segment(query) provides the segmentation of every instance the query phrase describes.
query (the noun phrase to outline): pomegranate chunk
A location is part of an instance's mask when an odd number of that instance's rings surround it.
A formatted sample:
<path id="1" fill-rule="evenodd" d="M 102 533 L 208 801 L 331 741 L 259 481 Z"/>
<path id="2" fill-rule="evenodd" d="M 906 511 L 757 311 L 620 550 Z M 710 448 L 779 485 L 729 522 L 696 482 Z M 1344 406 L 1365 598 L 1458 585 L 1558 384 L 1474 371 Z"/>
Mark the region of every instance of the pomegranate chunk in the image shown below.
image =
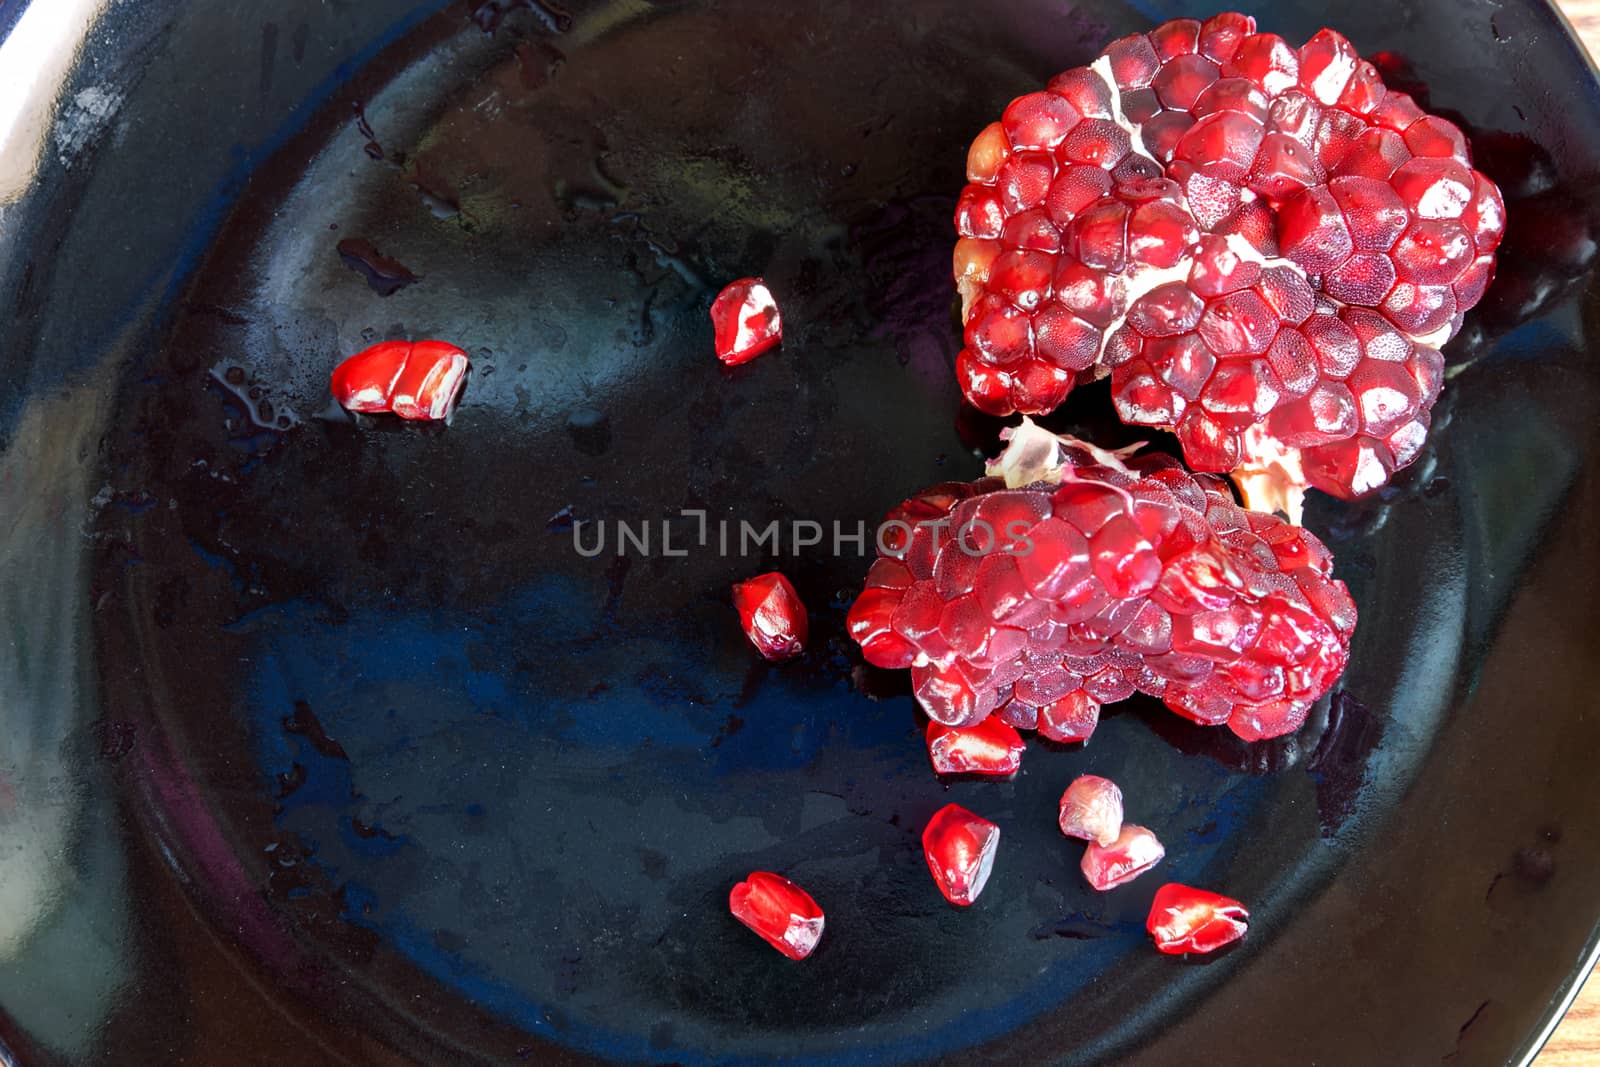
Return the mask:
<path id="1" fill-rule="evenodd" d="M 396 341 L 381 342 L 341 362 L 332 375 L 331 390 L 336 400 L 347 410 L 364 413 L 390 412 L 408 420 L 440 420 L 448 418 L 464 385 L 470 359 L 462 349 L 442 341 L 427 340 L 418 342 Z"/>
<path id="2" fill-rule="evenodd" d="M 983 412 L 1041 414 L 1057 408 L 1075 385 L 1111 373 L 1115 406 L 1123 421 L 1175 432 L 1191 468 L 1232 473 L 1252 508 L 1283 511 L 1294 521 L 1308 487 L 1350 499 L 1377 488 L 1422 451 L 1412 440 L 1430 424 L 1432 395 L 1418 403 L 1399 446 L 1365 424 L 1348 425 L 1310 444 L 1276 436 L 1272 414 L 1357 369 L 1320 344 L 1355 314 L 1371 312 L 1417 351 L 1437 352 L 1487 290 L 1506 219 L 1503 197 L 1472 165 L 1463 132 L 1386 87 L 1380 74 L 1342 35 L 1324 28 L 1299 48 L 1232 12 L 1201 23 L 1181 18 L 1111 43 L 1096 63 L 1057 75 L 1045 91 L 1018 98 L 973 143 L 955 220 L 961 239 L 955 265 L 967 332 L 956 370 L 966 398 Z M 1405 368 L 1420 379 L 1426 357 L 1417 356 Z"/>
<path id="3" fill-rule="evenodd" d="M 924 854 L 931 873 L 942 894 L 950 903 L 960 906 L 970 906 L 982 891 L 991 873 L 1000 834 L 998 826 L 955 804 L 949 804 L 935 814 L 923 832 Z"/>
<path id="4" fill-rule="evenodd" d="M 779 572 L 770 572 L 733 586 L 733 599 L 745 633 L 765 659 L 776 662 L 791 659 L 803 652 L 808 635 L 808 616 L 803 603 L 790 581 Z"/>
<path id="5" fill-rule="evenodd" d="M 1062 833 L 1067 836 L 1087 840 L 1103 846 L 1111 846 L 1121 834 L 1123 815 L 1123 798 L 1120 788 L 1108 779 L 1093 775 L 1083 775 L 1072 782 L 1061 798 L 1058 821 Z"/>
<path id="6" fill-rule="evenodd" d="M 937 774 L 973 774 L 993 776 L 1009 776 L 1019 769 L 1024 747 L 1022 739 L 1017 730 L 996 715 L 992 714 L 976 726 L 961 728 L 947 726 L 935 721 L 930 722 L 926 737 L 930 760 Z"/>
<path id="7" fill-rule="evenodd" d="M 1085 742 L 1096 728 L 1102 707 L 1140 691 L 1161 698 L 1173 712 L 1205 724 L 1224 724 L 1247 741 L 1290 733 L 1338 678 L 1348 658 L 1356 612 L 1345 585 L 1332 577 L 1332 556 L 1313 534 L 1273 516 L 1242 511 L 1218 479 L 1189 473 L 1165 455 L 1112 455 L 1024 420 L 982 481 L 931 486 L 891 511 L 883 529 L 890 532 L 847 621 L 868 662 L 887 668 L 911 668 L 913 691 L 929 718 L 957 732 L 946 744 L 964 745 L 960 731 L 1003 723 L 1060 743 Z M 1374 368 L 1316 388 L 1273 414 L 1273 429 L 1313 453 L 1354 424 L 1407 448 L 1423 425 L 1415 413 L 1440 376 L 1437 364 L 1415 378 L 1383 333 L 1349 330 L 1350 346 L 1376 353 Z M 964 537 L 950 531 L 981 529 L 980 521 L 999 535 Z M 930 755 L 936 741 L 946 734 L 929 731 Z"/>
<path id="8" fill-rule="evenodd" d="M 806 891 L 782 876 L 770 872 L 756 871 L 731 889 L 728 905 L 733 916 L 788 958 L 796 960 L 804 959 L 814 951 L 823 934 L 825 922 L 823 911 Z"/>
<path id="9" fill-rule="evenodd" d="M 1169 882 L 1158 889 L 1147 919 L 1147 930 L 1160 952 L 1168 954 L 1208 953 L 1242 938 L 1246 933 L 1249 913 L 1239 901 L 1219 894 Z"/>
<path id="10" fill-rule="evenodd" d="M 1145 828 L 1134 824 L 1124 824 L 1116 839 L 1107 846 L 1092 841 L 1086 849 L 1080 865 L 1085 877 L 1093 888 L 1102 892 L 1130 882 L 1159 863 L 1165 854 L 1164 848 L 1152 832 Z"/>
<path id="11" fill-rule="evenodd" d="M 731 283 L 724 288 L 713 301 L 711 308 L 716 353 L 719 360 L 729 366 L 746 363 L 779 344 L 782 338 L 782 324 L 776 301 L 761 278 L 744 278 Z"/>

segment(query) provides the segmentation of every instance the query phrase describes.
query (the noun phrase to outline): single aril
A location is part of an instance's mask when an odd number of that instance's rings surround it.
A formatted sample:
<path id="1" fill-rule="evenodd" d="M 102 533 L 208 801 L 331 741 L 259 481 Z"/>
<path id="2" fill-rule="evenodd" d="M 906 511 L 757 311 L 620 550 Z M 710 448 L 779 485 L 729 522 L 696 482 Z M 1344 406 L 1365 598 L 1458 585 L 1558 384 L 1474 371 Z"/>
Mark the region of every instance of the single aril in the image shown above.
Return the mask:
<path id="1" fill-rule="evenodd" d="M 808 635 L 808 616 L 803 603 L 790 581 L 782 573 L 770 572 L 733 586 L 733 600 L 746 635 L 765 659 L 777 662 L 791 659 L 803 652 Z"/>
<path id="2" fill-rule="evenodd" d="M 989 776 L 1009 776 L 1019 769 L 1024 748 L 1023 740 L 1015 728 L 998 715 L 992 714 L 975 726 L 963 728 L 949 727 L 937 722 L 930 722 L 926 737 L 930 761 L 937 774 L 971 774 Z"/>
<path id="3" fill-rule="evenodd" d="M 1154 834 L 1145 827 L 1134 824 L 1123 824 L 1116 838 L 1106 846 L 1092 840 L 1088 845 L 1080 864 L 1084 877 L 1094 889 L 1104 892 L 1133 880 L 1159 863 L 1165 854 L 1164 848 Z"/>
<path id="4" fill-rule="evenodd" d="M 1216 893 L 1175 883 L 1168 883 L 1158 888 L 1147 919 L 1146 929 L 1159 951 L 1166 954 L 1208 953 L 1242 938 L 1247 931 L 1249 913 L 1239 901 Z"/>
<path id="5" fill-rule="evenodd" d="M 771 872 L 755 871 L 731 889 L 728 905 L 733 916 L 789 959 L 803 960 L 814 951 L 822 936 L 825 924 L 823 911 L 811 896 L 790 880 Z"/>
<path id="6" fill-rule="evenodd" d="M 1093 775 L 1083 775 L 1073 781 L 1064 793 L 1059 804 L 1058 823 L 1064 835 L 1096 843 L 1102 846 L 1111 846 L 1121 834 L 1123 817 L 1123 798 L 1120 788 L 1108 779 Z"/>
<path id="7" fill-rule="evenodd" d="M 957 744 L 966 729 L 1030 728 L 1055 743 L 1084 743 L 1098 726 L 1102 708 L 1140 691 L 1161 699 L 1176 713 L 1253 739 L 1293 731 L 1338 677 L 1347 659 L 1356 612 L 1344 584 L 1331 577 L 1332 558 L 1316 537 L 1273 516 L 1245 513 L 1217 479 L 1189 474 L 1167 456 L 1108 453 L 1071 438 L 1056 437 L 1025 419 L 980 482 L 936 485 L 897 506 L 885 521 L 881 554 L 847 620 L 869 663 L 888 668 L 912 668 L 912 689 L 929 717 L 955 734 L 930 729 L 929 740 Z M 1392 359 L 1385 336 L 1361 321 L 1362 333 L 1344 325 L 1359 365 L 1347 382 L 1325 382 L 1270 414 L 1271 429 L 1324 463 L 1349 462 L 1339 452 L 1351 423 L 1409 448 L 1422 427 L 1421 400 L 1437 387 L 1441 364 Z M 1236 441 L 1240 432 L 1218 424 L 1221 440 Z M 1363 343 L 1374 356 L 1359 359 Z"/>
<path id="8" fill-rule="evenodd" d="M 418 342 L 396 341 L 381 342 L 341 362 L 332 374 L 331 390 L 336 400 L 347 410 L 363 413 L 390 412 L 407 420 L 441 420 L 449 418 L 465 382 L 470 360 L 464 350 L 442 341 L 427 340 Z"/>
<path id="9" fill-rule="evenodd" d="M 955 804 L 949 804 L 936 813 L 925 828 L 922 837 L 925 859 L 936 884 L 947 901 L 958 906 L 969 906 L 977 899 L 990 877 L 1000 834 L 998 826 Z"/>
<path id="10" fill-rule="evenodd" d="M 1357 367 L 1332 325 L 1359 311 L 1378 315 L 1408 346 L 1437 352 L 1489 287 L 1506 221 L 1505 203 L 1493 183 L 1472 168 L 1465 138 L 1453 123 L 1423 113 L 1408 95 L 1387 90 L 1379 71 L 1335 31 L 1322 30 L 1298 49 L 1241 14 L 1227 13 L 1202 23 L 1180 18 L 1109 44 L 1100 60 L 1054 77 L 1045 91 L 1020 97 L 972 143 L 956 220 L 961 239 L 954 262 L 967 338 L 956 369 L 967 400 L 991 415 L 1048 413 L 1079 384 L 1111 373 L 1113 398 L 1124 421 L 1175 432 L 1191 467 L 1232 473 L 1254 507 L 1283 509 L 1293 521 L 1308 486 L 1350 499 L 1384 483 L 1421 451 L 1408 436 L 1398 447 L 1358 426 L 1313 452 L 1273 436 L 1271 414 L 1331 380 L 1344 382 Z M 1426 429 L 1430 397 L 1408 425 Z M 1260 357 L 1244 373 L 1231 366 L 1237 357 Z"/>
<path id="11" fill-rule="evenodd" d="M 782 338 L 781 318 L 774 296 L 761 278 L 743 278 L 725 286 L 712 303 L 710 313 L 713 325 L 715 350 L 719 361 L 729 366 L 746 363 L 779 344 Z"/>

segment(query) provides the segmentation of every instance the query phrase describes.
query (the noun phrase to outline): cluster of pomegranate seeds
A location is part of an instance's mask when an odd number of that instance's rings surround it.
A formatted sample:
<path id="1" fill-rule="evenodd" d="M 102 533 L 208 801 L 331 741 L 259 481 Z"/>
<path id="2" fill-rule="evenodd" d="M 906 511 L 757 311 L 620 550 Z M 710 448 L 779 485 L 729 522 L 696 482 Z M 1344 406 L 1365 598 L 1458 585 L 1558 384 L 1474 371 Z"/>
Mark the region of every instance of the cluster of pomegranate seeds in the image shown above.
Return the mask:
<path id="1" fill-rule="evenodd" d="M 1147 919 L 1146 929 L 1160 951 L 1167 954 L 1208 953 L 1242 938 L 1246 934 L 1249 913 L 1239 901 L 1219 894 L 1169 882 L 1158 890 Z"/>
<path id="2" fill-rule="evenodd" d="M 808 616 L 804 605 L 790 581 L 782 573 L 770 572 L 733 586 L 733 600 L 746 635 L 765 659 L 776 662 L 792 659 L 803 651 L 808 637 Z"/>
<path id="3" fill-rule="evenodd" d="M 418 342 L 390 341 L 379 343 L 341 362 L 332 374 L 331 391 L 338 403 L 349 411 L 365 413 L 393 413 L 407 420 L 441 420 L 449 417 L 465 381 L 470 359 L 462 349 L 442 341 L 427 340 Z"/>
<path id="4" fill-rule="evenodd" d="M 1059 807 L 1058 823 L 1064 835 L 1089 841 L 1102 846 L 1111 846 L 1121 833 L 1123 816 L 1123 796 L 1119 787 L 1108 779 L 1094 775 L 1083 775 L 1072 782 L 1062 796 Z"/>
<path id="5" fill-rule="evenodd" d="M 773 295 L 761 278 L 744 278 L 731 283 L 724 288 L 713 301 L 710 312 L 714 330 L 714 341 L 717 358 L 726 365 L 733 366 L 748 362 L 779 344 L 782 338 L 781 318 Z"/>
<path id="6" fill-rule="evenodd" d="M 728 899 L 732 915 L 784 955 L 795 960 L 805 959 L 815 949 L 823 934 L 825 919 L 822 910 L 808 893 L 784 877 L 769 872 L 755 871 L 732 888 Z"/>
<path id="7" fill-rule="evenodd" d="M 1496 185 L 1472 168 L 1466 140 L 1456 127 L 1391 90 L 1343 36 L 1325 28 L 1298 50 L 1242 14 L 1226 13 L 1202 22 L 1182 18 L 1114 42 L 1094 64 L 1058 74 L 1045 90 L 1018 98 L 971 143 L 953 269 L 963 300 L 965 343 L 957 371 L 969 402 L 990 414 L 1049 412 L 1078 382 L 1110 373 L 1118 413 L 1127 422 L 1173 430 L 1196 471 L 1240 471 L 1249 501 L 1294 515 L 1307 484 L 1348 499 L 1379 486 L 1419 452 L 1443 375 L 1439 350 L 1487 288 L 1506 220 Z"/>
<path id="8" fill-rule="evenodd" d="M 1148 454 L 1126 460 L 1069 437 L 1056 437 L 1025 419 L 983 481 L 939 484 L 902 503 L 886 519 L 881 550 L 848 617 L 848 629 L 870 663 L 885 668 L 910 668 L 916 697 L 931 719 L 948 727 L 974 727 L 991 717 L 1056 741 L 1081 741 L 1091 736 L 1102 706 L 1141 692 L 1159 697 L 1175 712 L 1200 724 L 1226 725 L 1247 741 L 1295 731 L 1345 667 L 1357 612 L 1344 583 L 1331 577 L 1331 554 L 1313 534 L 1270 515 L 1240 509 L 1215 477 L 1187 473 L 1169 457 Z"/>
<path id="9" fill-rule="evenodd" d="M 988 776 L 1009 776 L 1019 769 L 1024 746 L 1022 738 L 1014 727 L 995 716 L 991 716 L 975 726 L 960 728 L 930 721 L 926 736 L 931 765 L 937 774 L 970 774 Z"/>
<path id="10" fill-rule="evenodd" d="M 925 828 L 922 838 L 925 858 L 936 884 L 947 901 L 958 906 L 970 906 L 982 891 L 991 873 L 1000 835 L 999 826 L 955 804 L 949 804 L 936 813 Z"/>

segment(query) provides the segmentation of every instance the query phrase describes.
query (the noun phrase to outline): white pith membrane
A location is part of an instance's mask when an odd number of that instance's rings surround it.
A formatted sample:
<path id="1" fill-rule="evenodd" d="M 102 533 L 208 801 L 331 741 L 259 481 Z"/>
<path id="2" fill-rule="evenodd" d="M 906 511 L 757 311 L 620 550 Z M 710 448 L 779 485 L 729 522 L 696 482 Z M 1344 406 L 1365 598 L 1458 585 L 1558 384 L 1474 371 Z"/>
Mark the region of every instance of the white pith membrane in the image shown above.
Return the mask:
<path id="1" fill-rule="evenodd" d="M 1249 510 L 1283 513 L 1294 525 L 1301 525 L 1306 482 L 1300 449 L 1284 445 L 1267 434 L 1262 421 L 1258 421 L 1241 435 L 1242 461 L 1230 474 Z M 1192 249 L 1172 268 L 1157 268 L 1135 263 L 1120 274 L 1111 275 L 1115 304 L 1120 310 L 1102 332 L 1097 356 L 1090 369 L 1096 380 L 1112 373 L 1102 360 L 1113 336 L 1125 325 L 1128 311 L 1150 291 L 1172 282 L 1187 283 L 1194 262 Z M 1142 125 L 1129 119 L 1122 107 L 1122 94 L 1111 69 L 1110 56 L 1102 55 L 1088 66 L 1107 87 L 1111 102 L 1111 120 L 1129 134 L 1132 154 L 1143 156 L 1166 173 L 1166 169 L 1143 146 Z M 1307 273 L 1299 264 L 1282 256 L 1268 256 L 1237 233 L 1224 235 L 1229 249 L 1242 260 L 1268 268 L 1285 267 L 1307 280 Z M 970 261 L 956 281 L 961 296 L 963 324 L 988 275 L 988 269 Z M 1394 329 L 1416 346 L 1438 350 L 1454 333 L 1450 322 L 1427 334 L 1412 334 L 1390 322 Z M 1352 488 L 1359 494 L 1381 485 L 1386 474 L 1381 470 Z M 1340 308 L 1350 306 L 1313 288 L 1318 297 Z M 1240 188 L 1244 204 L 1257 199 L 1252 189 Z M 1181 188 L 1175 201 L 1193 217 Z M 1175 433 L 1174 425 L 1152 427 Z M 1085 442 L 1075 442 L 1076 447 L 1091 448 Z"/>

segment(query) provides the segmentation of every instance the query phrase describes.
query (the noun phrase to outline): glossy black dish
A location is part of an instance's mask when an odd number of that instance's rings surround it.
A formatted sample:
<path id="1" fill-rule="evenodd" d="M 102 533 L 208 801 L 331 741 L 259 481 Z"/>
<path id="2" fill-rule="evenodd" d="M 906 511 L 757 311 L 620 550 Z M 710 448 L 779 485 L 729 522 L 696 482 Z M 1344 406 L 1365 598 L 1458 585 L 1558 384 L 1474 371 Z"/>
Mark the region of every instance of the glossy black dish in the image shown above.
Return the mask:
<path id="1" fill-rule="evenodd" d="M 842 620 L 868 559 L 853 543 L 792 549 L 795 522 L 856 529 L 923 484 L 977 475 L 1001 424 L 962 411 L 951 369 L 950 218 L 967 142 L 1008 100 L 1134 29 L 1206 7 L 1159 3 L 696 4 L 663 2 L 184 3 L 0 2 L 0 30 L 33 56 L 0 181 L 0 1050 L 20 1064 L 783 1062 L 1502 1064 L 1529 1057 L 1592 954 L 1600 903 L 1594 666 L 1600 662 L 1600 372 L 1592 352 L 1600 84 L 1558 17 L 1541 3 L 1244 4 L 1292 42 L 1331 22 L 1434 110 L 1459 119 L 1509 200 L 1509 236 L 1494 289 L 1446 352 L 1452 371 L 1427 454 L 1378 498 L 1347 505 L 1314 494 L 1306 524 L 1326 538 L 1363 613 L 1346 679 L 1299 736 L 1250 747 L 1135 700 L 1118 707 L 1084 750 L 1032 744 L 1015 781 L 939 783 L 929 772 L 906 680 L 862 667 Z M 449 426 L 350 418 L 329 401 L 326 377 L 339 357 L 383 337 L 444 337 L 469 349 L 473 375 Z M 1064 783 L 1085 770 L 1112 776 L 1169 849 L 1161 874 L 1106 896 L 1088 890 L 1052 819 Z M 1252 904 L 1246 943 L 1203 964 L 1158 957 L 1141 923 L 1162 880 L 1212 885 Z M 1002 824 L 1001 860 L 977 907 L 952 911 L 929 883 L 917 836 L 930 813 L 953 799 Z M 753 868 L 789 872 L 828 910 L 828 935 L 805 964 L 785 962 L 727 916 L 727 888 Z M 739 635 L 727 587 L 780 565 L 812 605 L 812 649 L 793 666 L 765 666 Z M 778 292 L 788 326 L 782 350 L 730 372 L 711 359 L 706 307 L 722 282 L 754 273 Z M 1103 386 L 1081 390 L 1049 424 L 1122 444 Z M 650 523 L 653 551 L 578 553 L 573 523 Z M 738 523 L 777 520 L 785 543 L 738 553 Z"/>

